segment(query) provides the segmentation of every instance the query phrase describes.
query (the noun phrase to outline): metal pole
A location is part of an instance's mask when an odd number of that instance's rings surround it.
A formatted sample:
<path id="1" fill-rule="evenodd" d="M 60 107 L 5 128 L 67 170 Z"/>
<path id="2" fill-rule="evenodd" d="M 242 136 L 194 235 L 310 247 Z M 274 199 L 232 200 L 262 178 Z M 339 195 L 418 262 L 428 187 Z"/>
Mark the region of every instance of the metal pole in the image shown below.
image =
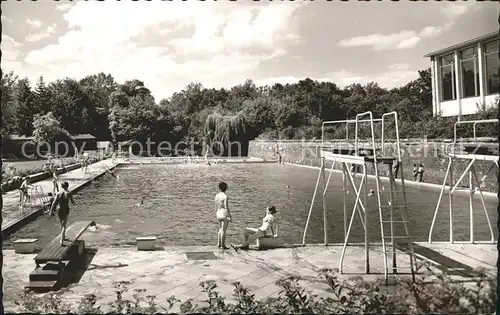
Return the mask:
<path id="1" fill-rule="evenodd" d="M 397 269 L 396 250 L 395 246 L 394 229 L 394 212 L 395 204 L 394 197 L 393 184 L 393 180 L 392 169 L 389 173 L 390 187 L 390 197 L 391 201 L 390 214 L 390 226 L 391 240 L 393 267 L 393 273 L 397 273 Z M 389 167 L 391 167 L 390 164 Z"/>
<path id="2" fill-rule="evenodd" d="M 354 193 L 357 196 L 361 194 L 361 190 L 363 186 L 364 182 L 363 180 L 363 176 L 361 176 L 361 182 L 360 180 L 359 190 L 356 186 L 353 177 L 352 177 L 350 172 L 347 174 L 349 182 Z M 359 202 L 357 208 L 363 228 L 365 227 L 364 218 L 363 212 L 361 211 L 366 212 L 366 210 L 362 202 Z"/>
<path id="3" fill-rule="evenodd" d="M 326 196 L 325 196 L 327 188 L 326 178 L 325 171 L 325 158 L 322 158 L 321 169 L 321 174 L 323 181 L 323 186 L 322 203 L 323 209 L 324 229 L 324 243 L 326 247 L 328 244 L 328 232 L 327 215 Z"/>
<path id="4" fill-rule="evenodd" d="M 472 180 L 473 174 L 472 175 L 472 170 L 469 170 L 469 202 L 470 222 L 470 243 L 474 243 L 474 225 L 473 196 L 474 192 Z"/>
<path id="5" fill-rule="evenodd" d="M 344 241 L 344 244 L 342 249 L 341 256 L 339 264 L 339 272 L 342 273 L 342 267 L 346 249 L 348 242 L 348 240 L 354 219 L 354 218 L 359 201 L 360 197 L 360 194 L 357 194 L 356 198 L 351 217 L 348 229 L 347 230 L 347 235 Z M 362 186 L 363 185 L 363 181 L 362 180 L 361 185 Z M 360 187 L 360 192 L 362 188 L 363 187 Z"/>
<path id="6" fill-rule="evenodd" d="M 474 160 L 473 158 L 458 180 L 456 181 L 454 186 L 451 191 L 453 193 L 461 182 L 474 163 L 475 162 L 475 158 Z"/>
<path id="7" fill-rule="evenodd" d="M 485 204 L 484 197 L 482 193 L 482 189 L 481 189 L 478 177 L 474 167 L 472 167 L 472 171 L 475 178 L 476 182 L 478 186 L 481 202 L 484 210 L 487 221 L 490 231 L 491 238 L 491 242 L 495 242 L 493 228 L 490 221 L 487 209 Z"/>
<path id="8" fill-rule="evenodd" d="M 449 220 L 450 218 L 449 225 L 450 239 L 450 243 L 453 243 L 453 157 L 450 156 L 449 185 Z"/>
<path id="9" fill-rule="evenodd" d="M 343 211 L 344 231 L 344 239 L 346 239 L 347 233 L 347 220 L 346 197 L 347 192 L 346 187 L 346 175 L 347 167 L 345 161 L 343 164 L 342 162 L 343 170 Z"/>
<path id="10" fill-rule="evenodd" d="M 370 270 L 369 255 L 369 235 L 368 216 L 367 195 L 368 194 L 367 177 L 367 166 L 365 162 L 363 165 L 363 178 L 365 189 L 364 200 L 365 208 L 364 215 L 364 219 L 365 225 L 364 223 L 365 235 L 365 274 L 369 274 Z M 360 188 L 360 194 L 361 192 L 361 186 Z"/>
<path id="11" fill-rule="evenodd" d="M 451 167 L 451 158 L 450 158 L 443 182 L 443 183 L 438 200 L 436 208 L 434 214 L 430 229 L 428 242 L 431 243 L 432 243 L 432 234 L 435 223 L 439 209 L 446 185 L 447 179 L 449 175 Z"/>
<path id="12" fill-rule="evenodd" d="M 308 227 L 310 220 L 311 214 L 313 209 L 314 203 L 316 196 L 317 191 L 319 184 L 319 182 L 321 177 L 321 173 L 320 171 L 317 180 L 310 207 L 308 217 L 306 223 L 305 230 L 304 228 L 303 240 L 302 245 L 305 245 L 305 240 Z"/>

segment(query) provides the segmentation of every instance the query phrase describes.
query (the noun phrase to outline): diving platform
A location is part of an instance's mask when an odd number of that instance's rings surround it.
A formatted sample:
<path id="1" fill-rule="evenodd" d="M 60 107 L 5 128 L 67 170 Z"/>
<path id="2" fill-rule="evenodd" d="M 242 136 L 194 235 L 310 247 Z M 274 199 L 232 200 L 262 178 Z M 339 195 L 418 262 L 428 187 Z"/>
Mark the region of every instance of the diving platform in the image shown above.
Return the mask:
<path id="1" fill-rule="evenodd" d="M 328 161 L 340 162 L 341 163 L 346 163 L 362 165 L 368 162 L 371 163 L 377 163 L 392 164 L 398 159 L 395 157 L 383 157 L 371 155 L 354 155 L 348 154 L 336 153 L 336 150 L 329 150 L 321 149 L 321 157 Z"/>
<path id="2" fill-rule="evenodd" d="M 430 228 L 428 239 L 428 244 L 433 242 L 432 236 L 435 225 L 437 221 L 437 217 L 445 191 L 448 190 L 448 208 L 449 230 L 449 243 L 456 242 L 454 236 L 454 224 L 453 220 L 455 208 L 453 195 L 456 191 L 464 188 L 469 191 L 469 243 L 476 243 L 475 234 L 475 214 L 478 210 L 474 206 L 474 195 L 479 195 L 480 200 L 490 233 L 490 238 L 489 242 L 496 243 L 495 238 L 494 231 L 486 205 L 482 190 L 486 178 L 495 173 L 492 171 L 499 169 L 498 143 L 484 144 L 486 143 L 474 143 L 478 141 L 476 135 L 476 126 L 479 124 L 496 124 L 498 127 L 499 119 L 487 119 L 481 120 L 459 121 L 454 124 L 454 138 L 447 148 L 448 158 L 448 164 Z M 468 138 L 466 143 L 463 138 L 459 139 L 457 136 L 457 126 L 463 124 L 473 124 L 473 144 Z M 476 163 L 481 161 L 490 164 L 488 171 L 481 177 L 476 167 Z M 455 172 L 456 165 L 462 160 L 468 161 L 467 167 L 459 172 Z M 462 188 L 461 185 L 466 178 L 468 183 Z"/>
<path id="3" fill-rule="evenodd" d="M 354 245 L 349 240 L 350 236 L 363 233 L 365 251 L 364 255 L 365 273 L 370 274 L 370 252 L 374 242 L 369 240 L 369 220 L 377 220 L 380 226 L 382 249 L 384 260 L 384 275 L 387 283 L 390 269 L 394 274 L 401 274 L 402 269 L 408 269 L 415 281 L 415 256 L 411 234 L 411 223 L 408 218 L 404 181 L 404 177 L 399 136 L 398 117 L 396 112 L 384 113 L 380 119 L 374 119 L 371 111 L 356 115 L 356 119 L 323 122 L 321 144 L 316 147 L 316 156 L 320 158 L 321 164 L 304 230 L 302 244 L 306 245 L 306 235 L 317 195 L 321 195 L 322 201 L 324 232 L 324 244 L 328 246 L 328 208 L 326 195 L 333 171 L 326 176 L 326 161 L 332 161 L 331 166 L 332 171 L 336 164 L 342 168 L 343 194 L 343 229 L 344 239 L 338 272 L 343 273 L 344 259 L 348 245 Z M 346 139 L 341 143 L 336 143 L 337 139 L 325 140 L 325 125 L 334 125 L 333 136 L 345 128 Z M 399 244 L 398 240 L 403 240 L 407 247 L 404 255 L 409 258 L 409 266 L 403 267 L 399 265 L 396 257 Z M 367 197 L 369 188 L 368 177 L 368 167 L 371 163 L 375 177 L 374 197 L 376 201 L 369 201 Z M 396 140 L 393 152 L 385 151 L 384 138 L 388 133 L 395 136 Z M 388 168 L 390 181 L 386 190 L 380 179 L 381 167 Z M 361 219 L 362 231 L 353 232 L 353 221 L 357 215 Z M 369 207 L 378 207 L 378 218 L 370 218 Z M 397 175 L 400 169 L 401 186 L 397 190 L 394 179 Z M 349 127 L 354 123 L 354 139 L 349 137 Z M 355 183 L 354 178 L 356 173 L 360 174 L 360 184 Z M 395 229 L 396 224 L 404 227 L 404 233 Z M 351 204 L 348 199 L 354 199 L 354 204 L 348 213 Z M 375 128 L 375 123 L 381 123 L 381 128 Z M 387 235 L 387 227 L 391 229 Z M 320 189 L 320 181 L 323 185 Z"/>

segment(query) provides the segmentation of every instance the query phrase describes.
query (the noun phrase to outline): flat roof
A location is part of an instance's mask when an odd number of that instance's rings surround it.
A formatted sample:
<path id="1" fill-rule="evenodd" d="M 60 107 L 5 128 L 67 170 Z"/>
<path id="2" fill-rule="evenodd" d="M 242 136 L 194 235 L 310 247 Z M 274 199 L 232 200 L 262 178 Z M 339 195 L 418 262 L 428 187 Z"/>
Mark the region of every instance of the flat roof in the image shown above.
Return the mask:
<path id="1" fill-rule="evenodd" d="M 81 140 L 92 139 L 96 139 L 93 135 L 89 134 L 78 134 L 70 136 L 75 140 Z"/>
<path id="2" fill-rule="evenodd" d="M 424 57 L 430 57 L 443 54 L 454 51 L 454 50 L 462 48 L 478 42 L 487 41 L 491 39 L 500 38 L 499 32 L 497 31 L 496 31 L 491 33 L 484 35 L 471 39 L 465 41 L 445 48 L 438 50 L 428 54 L 424 55 Z"/>

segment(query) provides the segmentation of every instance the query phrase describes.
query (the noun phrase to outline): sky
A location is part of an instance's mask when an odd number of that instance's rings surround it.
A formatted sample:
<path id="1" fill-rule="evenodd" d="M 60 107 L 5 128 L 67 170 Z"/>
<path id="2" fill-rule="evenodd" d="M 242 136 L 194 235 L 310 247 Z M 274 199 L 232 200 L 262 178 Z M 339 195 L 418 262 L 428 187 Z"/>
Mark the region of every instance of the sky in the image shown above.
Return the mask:
<path id="1" fill-rule="evenodd" d="M 307 77 L 312 79 L 333 81 L 341 87 L 356 82 L 363 83 L 374 81 L 387 88 L 403 85 L 419 76 L 416 71 L 430 67 L 430 59 L 422 57 L 427 53 L 498 30 L 499 4 L 494 2 L 394 2 L 390 1 L 376 2 L 330 2 L 316 1 L 256 2 L 243 0 L 238 2 L 212 1 L 104 1 L 59 1 L 39 0 L 38 2 L 24 1 L 2 1 L 2 69 L 29 78 L 33 85 L 41 74 L 47 82 L 68 77 L 78 79 L 101 72 L 112 74 L 117 82 L 122 83 L 126 80 L 139 79 L 151 90 L 157 102 L 181 90 L 191 82 L 199 82 L 209 88 L 231 87 L 251 78 L 258 85 L 296 82 Z"/>

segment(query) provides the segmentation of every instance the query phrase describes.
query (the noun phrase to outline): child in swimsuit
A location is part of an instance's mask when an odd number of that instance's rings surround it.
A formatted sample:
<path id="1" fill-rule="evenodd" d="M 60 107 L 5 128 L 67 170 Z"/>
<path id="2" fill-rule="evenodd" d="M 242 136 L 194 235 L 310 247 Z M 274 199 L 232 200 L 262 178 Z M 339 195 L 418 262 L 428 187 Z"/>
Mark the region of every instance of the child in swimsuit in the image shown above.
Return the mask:
<path id="1" fill-rule="evenodd" d="M 27 176 L 26 176 L 19 189 L 20 193 L 20 203 L 21 207 L 22 205 L 30 200 L 30 195 L 29 197 L 28 189 L 31 185 L 30 182 L 30 178 Z"/>
<path id="2" fill-rule="evenodd" d="M 53 193 L 48 193 L 49 200 L 48 201 L 44 203 L 44 214 L 46 214 L 50 212 L 50 208 L 54 200 Z"/>
<path id="3" fill-rule="evenodd" d="M 219 185 L 220 192 L 215 196 L 215 207 L 217 220 L 219 221 L 219 226 L 217 247 L 223 249 L 229 249 L 225 245 L 226 234 L 229 222 L 232 220 L 229 210 L 228 203 L 228 197 L 226 193 L 227 188 L 227 184 L 225 182 L 221 182 Z"/>

